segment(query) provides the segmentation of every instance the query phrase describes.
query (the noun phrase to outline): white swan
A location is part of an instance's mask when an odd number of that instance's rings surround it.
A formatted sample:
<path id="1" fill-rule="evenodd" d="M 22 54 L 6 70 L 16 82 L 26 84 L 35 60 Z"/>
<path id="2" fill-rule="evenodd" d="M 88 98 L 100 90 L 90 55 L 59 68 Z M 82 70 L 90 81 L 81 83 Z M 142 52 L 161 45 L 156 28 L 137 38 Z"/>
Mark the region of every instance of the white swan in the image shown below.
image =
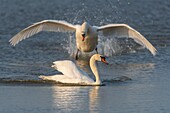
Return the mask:
<path id="1" fill-rule="evenodd" d="M 78 69 L 76 65 L 71 61 L 70 60 L 58 61 L 52 62 L 55 64 L 51 66 L 53 67 L 59 71 L 63 73 L 63 75 L 59 75 L 45 76 L 40 76 L 38 77 L 44 80 L 52 80 L 58 82 L 70 84 L 87 85 L 102 85 L 98 72 L 98 70 L 96 66 L 96 61 L 101 61 L 107 64 L 108 64 L 105 59 L 105 57 L 104 57 L 99 54 L 94 54 L 90 59 L 90 66 L 93 73 L 95 77 L 95 81 L 91 78 L 89 77 L 87 73 L 82 70 Z"/>
<path id="2" fill-rule="evenodd" d="M 9 42 L 14 46 L 24 39 L 25 39 L 41 31 L 45 31 L 64 32 L 75 32 L 76 40 L 77 51 L 76 54 L 76 59 L 79 50 L 85 52 L 90 52 L 94 50 L 95 48 L 97 52 L 98 36 L 98 32 L 102 32 L 104 36 L 112 35 L 114 37 L 129 37 L 135 40 L 136 42 L 145 47 L 154 55 L 156 55 L 156 51 L 157 51 L 149 41 L 142 35 L 137 31 L 131 27 L 125 24 L 110 24 L 103 26 L 99 27 L 95 26 L 92 26 L 86 22 L 85 22 L 81 25 L 73 25 L 64 21 L 50 20 L 43 20 L 45 21 L 38 22 L 24 29 L 13 37 L 11 38 Z"/>

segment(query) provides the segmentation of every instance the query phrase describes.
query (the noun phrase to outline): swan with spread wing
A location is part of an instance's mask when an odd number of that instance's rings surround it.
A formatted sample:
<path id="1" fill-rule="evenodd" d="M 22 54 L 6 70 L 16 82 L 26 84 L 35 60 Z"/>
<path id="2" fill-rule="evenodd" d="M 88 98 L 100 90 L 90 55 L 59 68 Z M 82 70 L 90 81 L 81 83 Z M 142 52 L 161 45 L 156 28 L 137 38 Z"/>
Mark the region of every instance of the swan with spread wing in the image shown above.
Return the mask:
<path id="1" fill-rule="evenodd" d="M 114 37 L 128 37 L 133 39 L 139 44 L 145 47 L 154 55 L 156 55 L 156 51 L 157 51 L 153 45 L 141 34 L 137 31 L 131 27 L 125 24 L 110 24 L 98 27 L 99 26 L 91 26 L 89 23 L 85 22 L 81 25 L 74 25 L 69 23 L 65 21 L 51 20 L 43 20 L 45 21 L 38 22 L 24 29 L 17 34 L 13 37 L 11 38 L 9 42 L 14 46 L 20 42 L 21 41 L 32 36 L 33 35 L 42 31 L 64 32 L 75 32 L 76 40 L 77 51 L 75 57 L 77 60 L 78 52 L 81 51 L 86 52 L 90 52 L 94 50 L 97 52 L 98 38 L 99 31 L 100 33 L 101 31 L 104 36 L 108 36 L 110 35 Z"/>
<path id="2" fill-rule="evenodd" d="M 103 56 L 99 54 L 94 54 L 90 59 L 90 67 L 95 77 L 95 82 L 93 79 L 89 77 L 87 73 L 82 70 L 78 68 L 77 67 L 73 62 L 69 60 L 57 61 L 53 62 L 54 66 L 53 64 L 52 67 L 61 72 L 63 73 L 59 75 L 45 76 L 43 75 L 38 77 L 44 80 L 51 80 L 53 81 L 62 83 L 66 84 L 70 84 L 87 85 L 102 85 L 96 64 L 96 61 L 100 61 L 104 63 L 108 64 L 104 56 Z"/>

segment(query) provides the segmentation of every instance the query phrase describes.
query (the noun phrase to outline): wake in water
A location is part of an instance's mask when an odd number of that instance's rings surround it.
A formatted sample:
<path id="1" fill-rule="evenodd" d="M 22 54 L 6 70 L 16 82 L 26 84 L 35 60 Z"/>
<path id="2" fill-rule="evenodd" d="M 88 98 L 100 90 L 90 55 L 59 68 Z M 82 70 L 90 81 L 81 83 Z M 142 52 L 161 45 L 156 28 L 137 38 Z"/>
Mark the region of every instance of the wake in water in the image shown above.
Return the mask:
<path id="1" fill-rule="evenodd" d="M 0 78 L 0 84 L 4 84 L 8 85 L 12 84 L 13 85 L 55 85 L 62 86 L 60 85 L 65 86 L 88 86 L 85 84 L 86 85 L 81 84 L 67 83 L 62 83 L 50 80 L 44 80 L 33 77 L 33 78 L 26 76 L 14 76 L 12 77 Z M 112 79 L 108 79 L 102 80 L 102 85 L 108 85 L 121 82 L 131 81 L 132 79 L 126 76 L 120 76 L 122 77 L 117 77 Z M 90 84 L 89 86 L 91 86 Z"/>

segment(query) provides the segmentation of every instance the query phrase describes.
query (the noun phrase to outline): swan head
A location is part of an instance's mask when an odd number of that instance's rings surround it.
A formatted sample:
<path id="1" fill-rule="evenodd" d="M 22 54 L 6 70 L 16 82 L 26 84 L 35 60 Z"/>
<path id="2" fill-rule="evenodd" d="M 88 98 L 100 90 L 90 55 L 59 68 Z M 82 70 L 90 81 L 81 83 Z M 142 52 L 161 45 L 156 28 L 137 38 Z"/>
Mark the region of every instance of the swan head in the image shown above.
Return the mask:
<path id="1" fill-rule="evenodd" d="M 108 62 L 107 62 L 105 57 L 104 56 L 100 56 L 101 58 L 101 62 L 102 62 L 108 65 Z"/>
<path id="2" fill-rule="evenodd" d="M 82 41 L 84 41 L 86 36 L 87 36 L 88 28 L 89 28 L 89 24 L 86 22 L 84 22 L 81 27 L 81 31 Z"/>
<path id="3" fill-rule="evenodd" d="M 100 61 L 108 65 L 108 62 L 107 62 L 105 57 L 99 54 L 94 54 L 96 55 L 92 55 L 94 56 L 96 61 Z"/>

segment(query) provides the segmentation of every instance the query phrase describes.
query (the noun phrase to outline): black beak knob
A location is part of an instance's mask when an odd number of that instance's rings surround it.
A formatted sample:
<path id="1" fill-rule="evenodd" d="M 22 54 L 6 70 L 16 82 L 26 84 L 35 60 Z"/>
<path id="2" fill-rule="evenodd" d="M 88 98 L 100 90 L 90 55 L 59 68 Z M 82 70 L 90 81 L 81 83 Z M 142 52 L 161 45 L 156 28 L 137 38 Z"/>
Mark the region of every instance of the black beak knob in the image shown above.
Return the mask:
<path id="1" fill-rule="evenodd" d="M 82 34 L 82 37 L 85 37 L 85 34 Z"/>

